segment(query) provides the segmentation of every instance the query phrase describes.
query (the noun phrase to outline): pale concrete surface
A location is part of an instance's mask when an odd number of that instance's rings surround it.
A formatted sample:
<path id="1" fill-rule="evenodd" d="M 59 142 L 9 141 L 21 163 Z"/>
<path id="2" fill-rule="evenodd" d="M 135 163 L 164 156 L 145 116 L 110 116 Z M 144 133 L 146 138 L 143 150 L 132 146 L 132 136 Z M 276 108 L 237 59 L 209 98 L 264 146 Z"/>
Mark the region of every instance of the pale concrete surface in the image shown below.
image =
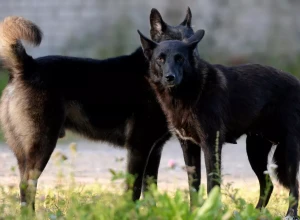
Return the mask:
<path id="1" fill-rule="evenodd" d="M 73 154 L 69 144 L 58 144 L 50 160 L 39 181 L 39 186 L 49 186 L 55 183 L 60 172 L 64 174 L 65 178 L 70 178 L 71 173 L 73 173 L 76 181 L 80 183 L 93 183 L 96 181 L 104 185 L 110 186 L 112 176 L 108 169 L 113 169 L 116 171 L 125 171 L 126 167 L 126 150 L 112 147 L 104 143 L 90 142 L 86 140 L 81 140 L 77 142 L 77 150 L 76 155 Z M 258 188 L 258 184 L 256 177 L 249 164 L 246 153 L 245 144 L 245 137 L 241 137 L 238 141 L 237 145 L 226 144 L 223 149 L 222 156 L 222 173 L 224 182 L 234 182 L 235 184 L 252 185 Z M 184 162 L 180 145 L 176 139 L 171 139 L 165 146 L 163 151 L 159 174 L 158 184 L 160 189 L 183 188 L 187 189 L 188 185 L 186 172 L 182 169 Z M 0 176 L 1 184 L 18 184 L 19 176 L 15 157 L 6 144 L 2 143 L 0 146 Z M 204 161 L 202 153 L 202 183 L 206 183 L 206 177 Z M 177 165 L 174 170 L 168 167 L 168 160 L 174 160 Z M 68 158 L 63 163 L 59 164 L 57 155 L 64 155 Z M 117 158 L 125 158 L 121 161 L 117 161 Z"/>

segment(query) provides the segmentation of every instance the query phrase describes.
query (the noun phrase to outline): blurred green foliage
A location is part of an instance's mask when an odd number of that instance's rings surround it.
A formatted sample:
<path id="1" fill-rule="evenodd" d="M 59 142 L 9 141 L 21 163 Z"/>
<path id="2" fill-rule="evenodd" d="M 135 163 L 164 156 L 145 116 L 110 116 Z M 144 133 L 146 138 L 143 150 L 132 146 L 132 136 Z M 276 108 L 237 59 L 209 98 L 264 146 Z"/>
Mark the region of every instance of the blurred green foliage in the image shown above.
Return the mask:
<path id="1" fill-rule="evenodd" d="M 8 81 L 8 75 L 7 71 L 1 70 L 0 68 L 0 94 L 1 96 L 2 92 Z"/>
<path id="2" fill-rule="evenodd" d="M 2 92 L 8 81 L 8 73 L 5 71 L 0 69 L 0 97 L 2 94 Z M 3 140 L 3 133 L 1 131 L 1 126 L 0 128 L 0 141 Z"/>

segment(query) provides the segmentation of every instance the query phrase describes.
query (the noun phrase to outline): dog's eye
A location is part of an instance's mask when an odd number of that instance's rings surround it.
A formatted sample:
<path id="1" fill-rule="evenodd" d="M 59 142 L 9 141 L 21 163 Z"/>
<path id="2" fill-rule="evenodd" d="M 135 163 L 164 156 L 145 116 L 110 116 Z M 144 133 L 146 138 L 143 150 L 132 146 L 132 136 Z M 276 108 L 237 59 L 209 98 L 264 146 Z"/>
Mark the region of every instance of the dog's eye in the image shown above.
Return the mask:
<path id="1" fill-rule="evenodd" d="M 163 57 L 158 57 L 157 60 L 158 63 L 164 63 L 164 61 L 165 61 Z"/>
<path id="2" fill-rule="evenodd" d="M 179 63 L 183 63 L 184 61 L 184 57 L 180 55 L 175 55 L 175 61 Z"/>

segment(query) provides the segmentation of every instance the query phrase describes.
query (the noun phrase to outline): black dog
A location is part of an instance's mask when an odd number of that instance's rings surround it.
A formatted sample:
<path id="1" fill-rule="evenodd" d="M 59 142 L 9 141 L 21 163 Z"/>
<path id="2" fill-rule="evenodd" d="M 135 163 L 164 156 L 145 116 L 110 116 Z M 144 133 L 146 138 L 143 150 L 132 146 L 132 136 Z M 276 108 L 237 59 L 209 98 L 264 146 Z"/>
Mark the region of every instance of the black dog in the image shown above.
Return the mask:
<path id="1" fill-rule="evenodd" d="M 98 141 L 105 141 L 115 146 L 122 146 L 128 149 L 128 162 L 127 171 L 136 176 L 133 188 L 133 200 L 139 199 L 143 183 L 146 189 L 146 177 L 151 177 L 156 181 L 162 147 L 171 135 L 168 129 L 166 119 L 158 103 L 152 90 L 144 76 L 149 68 L 148 63 L 144 56 L 141 47 L 129 55 L 103 60 L 58 56 L 48 56 L 34 59 L 27 54 L 19 39 L 23 39 L 35 45 L 40 44 L 42 37 L 41 31 L 35 24 L 21 17 L 7 17 L 1 25 L 0 30 L 0 40 L 2 44 L 1 56 L 10 72 L 9 82 L 2 95 L 0 106 L 0 117 L 2 126 L 7 142 L 15 154 L 18 162 L 21 179 L 20 187 L 21 201 L 23 205 L 29 204 L 34 208 L 34 199 L 36 191 L 37 181 L 45 167 L 55 147 L 58 138 L 63 137 L 66 128 L 90 139 Z M 151 34 L 159 41 L 173 39 L 182 40 L 193 35 L 193 30 L 190 26 L 191 14 L 189 8 L 185 20 L 179 25 L 174 27 L 166 24 L 157 10 L 153 9 L 150 16 L 152 30 Z M 186 165 L 196 167 L 195 163 L 200 163 L 200 149 L 195 144 L 182 142 Z M 193 178 L 198 179 L 194 183 L 195 188 L 199 187 L 200 176 L 200 170 L 196 170 Z"/>
<path id="2" fill-rule="evenodd" d="M 156 43 L 148 39 L 139 32 L 145 56 L 150 62 L 150 75 L 149 80 L 167 117 L 170 129 L 174 131 L 183 139 L 191 140 L 201 146 L 204 152 L 207 169 L 207 173 L 214 175 L 208 177 L 208 191 L 220 183 L 216 180 L 220 173 L 221 150 L 223 144 L 227 138 L 237 139 L 244 134 L 248 134 L 247 143 L 251 144 L 253 149 L 247 148 L 253 170 L 262 169 L 262 164 L 267 164 L 267 156 L 272 144 L 278 144 L 274 157 L 278 167 L 277 171 L 280 183 L 290 190 L 290 195 L 294 197 L 296 202 L 290 203 L 288 214 L 297 217 L 298 199 L 298 183 L 297 176 L 299 163 L 300 123 L 300 83 L 294 76 L 271 67 L 257 64 L 251 64 L 232 67 L 227 67 L 220 65 L 212 65 L 199 58 L 193 52 L 204 35 L 204 31 L 200 30 L 185 42 L 175 40 Z M 257 206 L 266 205 L 270 196 L 270 191 L 264 203 Z M 218 138 L 218 145 L 215 143 Z"/>

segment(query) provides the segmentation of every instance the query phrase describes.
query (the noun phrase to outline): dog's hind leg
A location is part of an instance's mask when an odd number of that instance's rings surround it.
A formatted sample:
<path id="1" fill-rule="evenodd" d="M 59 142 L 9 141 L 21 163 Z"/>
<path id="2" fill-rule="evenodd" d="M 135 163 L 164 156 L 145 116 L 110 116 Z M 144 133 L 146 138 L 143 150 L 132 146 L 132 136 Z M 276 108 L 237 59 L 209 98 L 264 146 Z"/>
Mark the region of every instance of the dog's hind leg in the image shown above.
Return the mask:
<path id="1" fill-rule="evenodd" d="M 20 185 L 21 205 L 31 207 L 35 210 L 35 198 L 37 183 L 39 177 L 43 171 L 55 147 L 62 126 L 64 121 L 64 108 L 59 98 L 50 96 L 51 94 L 41 92 L 34 93 L 31 91 L 29 98 L 26 93 L 17 93 L 8 101 L 6 106 L 7 112 L 5 116 L 8 120 L 9 124 L 4 131 L 8 143 L 16 155 L 19 167 L 21 180 Z M 30 101 L 32 97 L 30 96 L 35 96 L 35 100 L 39 100 L 38 102 Z"/>
<path id="2" fill-rule="evenodd" d="M 22 201 L 23 204 L 27 204 L 31 205 L 34 210 L 35 208 L 35 199 L 37 183 L 38 179 L 43 171 L 55 147 L 56 143 L 55 138 L 49 138 L 47 141 L 42 138 L 36 141 L 30 146 L 27 147 L 26 158 L 26 163 L 25 161 L 26 166 L 20 186 L 21 195 L 23 196 Z"/>
<path id="3" fill-rule="evenodd" d="M 298 138 L 291 136 L 285 138 L 286 141 L 279 144 L 278 145 L 274 153 L 274 160 L 277 165 L 277 176 L 279 181 L 282 185 L 290 190 L 289 194 L 293 199 L 289 203 L 289 208 L 287 214 L 288 216 L 297 217 L 298 204 L 299 196 L 299 183 L 297 177 L 299 166 L 299 143 Z"/>
<path id="4" fill-rule="evenodd" d="M 246 140 L 246 148 L 249 161 L 251 166 L 257 177 L 259 181 L 260 189 L 260 194 L 258 202 L 256 206 L 257 209 L 259 209 L 266 206 L 268 203 L 273 190 L 273 185 L 268 174 L 263 174 L 265 173 L 263 172 L 267 170 L 268 158 L 269 153 L 272 147 L 272 143 L 262 137 L 263 136 L 252 134 L 248 134 Z"/>
<path id="5" fill-rule="evenodd" d="M 54 127 L 49 127 L 48 129 L 42 130 L 39 134 L 35 135 L 34 141 L 29 145 L 25 146 L 26 152 L 26 160 L 25 162 L 26 166 L 21 183 L 21 195 L 25 196 L 25 200 L 24 197 L 22 202 L 26 202 L 27 204 L 32 206 L 33 209 L 35 209 L 35 199 L 37 184 L 39 178 L 44 169 L 47 164 L 52 153 L 56 145 L 59 133 L 58 129 Z"/>
<path id="6" fill-rule="evenodd" d="M 19 144 L 18 143 L 18 138 L 12 135 L 14 134 L 7 132 L 6 131 L 6 135 L 10 137 L 8 139 L 7 137 L 7 142 L 14 153 L 16 157 L 18 165 L 20 176 L 20 180 L 19 185 L 20 195 L 21 207 L 26 206 L 27 206 L 26 193 L 27 183 L 25 174 L 26 172 L 26 155 L 21 145 Z M 15 138 L 15 140 L 11 139 L 14 138 Z"/>
<path id="7" fill-rule="evenodd" d="M 17 159 L 20 175 L 20 181 L 19 185 L 20 193 L 21 206 L 25 206 L 26 204 L 26 195 L 24 190 L 23 189 L 25 181 L 25 176 L 26 162 L 25 154 L 24 154 L 23 150 L 19 150 L 14 152 Z"/>
<path id="8" fill-rule="evenodd" d="M 161 154 L 163 147 L 163 146 L 170 137 L 171 135 L 172 134 L 168 133 L 165 135 L 156 142 L 152 148 L 152 149 L 148 158 L 146 167 L 144 172 L 143 179 L 143 189 L 142 187 L 143 193 L 148 190 L 149 186 L 149 184 L 153 184 L 157 186 L 157 181 L 159 166 L 160 164 Z"/>

